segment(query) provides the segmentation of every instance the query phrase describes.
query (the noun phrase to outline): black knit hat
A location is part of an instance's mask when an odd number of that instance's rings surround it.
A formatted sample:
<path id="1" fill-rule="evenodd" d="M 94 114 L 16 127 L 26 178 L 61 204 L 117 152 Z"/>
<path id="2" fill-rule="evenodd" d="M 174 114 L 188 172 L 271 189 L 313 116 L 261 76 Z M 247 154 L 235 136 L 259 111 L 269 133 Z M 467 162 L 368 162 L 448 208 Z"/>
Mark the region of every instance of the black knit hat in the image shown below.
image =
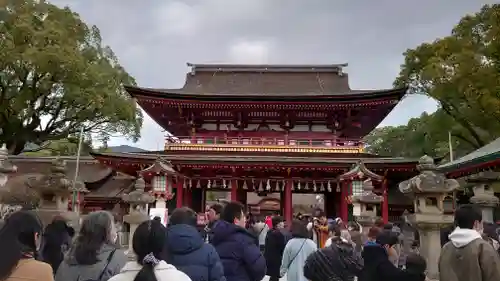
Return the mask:
<path id="1" fill-rule="evenodd" d="M 387 230 L 385 230 L 378 234 L 376 238 L 376 243 L 382 246 L 387 245 L 388 245 L 391 247 L 399 243 L 399 239 L 397 233 Z"/>

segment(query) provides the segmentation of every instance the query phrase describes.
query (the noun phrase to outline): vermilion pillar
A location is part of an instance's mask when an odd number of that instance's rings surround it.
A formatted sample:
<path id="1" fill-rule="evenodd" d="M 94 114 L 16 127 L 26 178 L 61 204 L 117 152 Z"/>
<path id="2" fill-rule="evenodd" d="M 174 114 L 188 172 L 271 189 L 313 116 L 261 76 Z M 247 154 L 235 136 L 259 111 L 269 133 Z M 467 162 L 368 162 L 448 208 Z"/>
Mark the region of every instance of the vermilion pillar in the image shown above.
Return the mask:
<path id="1" fill-rule="evenodd" d="M 292 187 L 293 183 L 290 179 L 286 181 L 286 182 L 284 194 L 284 208 L 284 216 L 285 220 L 289 226 L 291 225 L 293 216 L 292 203 Z"/>
<path id="2" fill-rule="evenodd" d="M 183 181 L 179 179 L 177 180 L 176 189 L 176 208 L 179 208 L 183 206 Z"/>
<path id="3" fill-rule="evenodd" d="M 382 218 L 384 223 L 387 224 L 388 222 L 389 214 L 388 195 L 387 185 L 387 181 L 385 178 L 382 183 L 383 196 L 382 209 Z"/>
<path id="4" fill-rule="evenodd" d="M 345 181 L 342 181 L 341 185 L 340 212 L 340 217 L 344 223 L 348 221 L 348 207 L 347 198 L 349 193 L 348 188 L 349 190 L 349 182 Z"/>
<path id="5" fill-rule="evenodd" d="M 183 192 L 184 201 L 184 205 L 190 208 L 192 208 L 192 194 L 191 189 L 184 189 Z"/>
<path id="6" fill-rule="evenodd" d="M 231 184 L 230 197 L 231 201 L 238 201 L 238 184 L 237 180 L 231 180 Z M 247 202 L 240 202 L 244 204 Z"/>

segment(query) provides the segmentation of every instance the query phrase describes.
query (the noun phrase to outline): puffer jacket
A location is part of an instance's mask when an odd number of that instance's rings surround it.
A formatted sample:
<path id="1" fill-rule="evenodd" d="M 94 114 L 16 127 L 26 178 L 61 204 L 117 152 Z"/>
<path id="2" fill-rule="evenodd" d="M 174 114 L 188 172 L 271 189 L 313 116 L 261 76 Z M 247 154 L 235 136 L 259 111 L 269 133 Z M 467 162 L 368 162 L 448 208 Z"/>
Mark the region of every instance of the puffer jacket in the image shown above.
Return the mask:
<path id="1" fill-rule="evenodd" d="M 184 224 L 172 225 L 167 228 L 167 240 L 164 260 L 189 276 L 192 281 L 225 281 L 224 271 L 218 254 L 212 245 L 204 242 L 202 236 L 195 227 Z"/>
<path id="2" fill-rule="evenodd" d="M 264 257 L 260 251 L 257 238 L 244 228 L 225 221 L 220 221 L 213 230 L 214 235 L 212 242 L 218 253 L 222 262 L 224 269 L 224 275 L 228 281 L 261 281 L 266 273 L 266 262 Z"/>

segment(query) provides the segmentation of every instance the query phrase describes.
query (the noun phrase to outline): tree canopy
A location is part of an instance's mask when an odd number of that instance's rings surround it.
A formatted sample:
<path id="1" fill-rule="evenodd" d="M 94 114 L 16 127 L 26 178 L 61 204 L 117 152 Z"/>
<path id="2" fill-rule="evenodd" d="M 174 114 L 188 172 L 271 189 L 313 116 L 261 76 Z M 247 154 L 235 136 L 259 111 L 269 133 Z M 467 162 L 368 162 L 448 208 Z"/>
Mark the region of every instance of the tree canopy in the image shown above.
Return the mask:
<path id="1" fill-rule="evenodd" d="M 142 124 L 142 114 L 133 100 L 125 91 L 123 85 L 134 85 L 135 81 L 119 63 L 111 48 L 104 45 L 98 28 L 94 26 L 88 27 L 78 15 L 67 8 L 59 8 L 44 1 L 26 0 L 0 0 L 0 143 L 6 143 L 10 153 L 16 154 L 21 153 L 28 142 L 40 145 L 48 141 L 65 139 L 78 134 L 82 127 L 85 134 L 91 135 L 104 141 L 112 134 L 121 134 L 136 141 L 139 137 Z"/>
<path id="2" fill-rule="evenodd" d="M 500 136 L 500 39 L 500 4 L 484 5 L 476 14 L 464 16 L 453 29 L 450 35 L 408 50 L 404 54 L 405 59 L 398 77 L 394 82 L 395 86 L 409 86 L 409 93 L 427 95 L 437 101 L 439 105 L 438 111 L 430 115 L 426 114 L 411 120 L 404 126 L 376 129 L 367 139 L 370 152 L 378 152 L 392 156 L 420 156 L 424 153 L 435 156 L 441 156 L 448 152 L 448 131 L 452 136 L 452 143 L 458 154 L 464 154 L 481 147 Z"/>
<path id="3" fill-rule="evenodd" d="M 67 137 L 69 138 L 58 140 L 52 141 L 40 147 L 35 148 L 22 153 L 25 155 L 34 156 L 74 156 L 78 154 L 79 137 Z M 83 155 L 88 155 L 93 149 L 91 141 L 87 139 L 83 139 L 80 154 Z"/>
<path id="4" fill-rule="evenodd" d="M 410 119 L 406 125 L 396 126 L 389 126 L 378 128 L 371 132 L 365 139 L 367 146 L 367 152 L 385 156 L 414 158 L 418 158 L 425 154 L 434 157 L 441 157 L 449 155 L 449 131 L 453 130 L 457 131 L 461 130 L 453 119 L 442 110 L 439 109 L 432 114 L 424 113 L 419 117 Z M 454 158 L 462 156 L 475 149 L 468 142 L 464 142 L 457 138 L 451 137 Z"/>

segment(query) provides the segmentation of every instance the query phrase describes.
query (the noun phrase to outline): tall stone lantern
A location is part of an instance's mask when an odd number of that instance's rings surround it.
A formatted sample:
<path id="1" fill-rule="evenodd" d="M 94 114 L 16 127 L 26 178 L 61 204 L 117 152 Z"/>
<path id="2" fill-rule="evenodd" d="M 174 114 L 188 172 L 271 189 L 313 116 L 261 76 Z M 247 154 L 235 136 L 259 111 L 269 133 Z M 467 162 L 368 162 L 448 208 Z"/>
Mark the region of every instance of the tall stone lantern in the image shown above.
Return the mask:
<path id="1" fill-rule="evenodd" d="M 414 205 L 415 213 L 408 216 L 409 221 L 418 229 L 420 236 L 420 253 L 426 258 L 428 269 L 428 278 L 437 280 L 439 276 L 438 265 L 441 247 L 440 240 L 440 229 L 445 227 L 453 223 L 453 215 L 444 214 L 444 210 L 443 201 L 447 195 L 457 189 L 459 185 L 457 181 L 453 179 L 447 179 L 443 173 L 438 172 L 432 158 L 428 156 L 422 156 L 417 167 L 420 174 L 406 181 L 400 182 L 399 187 L 400 191 L 405 194 L 409 194 L 414 196 Z"/>
<path id="2" fill-rule="evenodd" d="M 40 177 L 34 177 L 27 180 L 26 184 L 40 195 L 40 203 L 38 213 L 43 223 L 46 225 L 51 222 L 54 216 L 61 216 L 68 220 L 73 226 L 78 226 L 79 215 L 73 212 L 68 211 L 68 204 L 71 193 L 71 189 L 73 186 L 73 180 L 70 180 L 67 176 L 67 169 L 66 162 L 58 158 L 53 160 L 49 171 Z M 82 182 L 76 182 L 75 186 L 79 188 L 84 188 Z"/>
<path id="3" fill-rule="evenodd" d="M 383 200 L 383 197 L 378 195 L 373 192 L 373 185 L 372 180 L 368 179 L 363 182 L 363 190 L 362 194 L 353 197 L 353 204 L 359 204 L 360 208 L 360 212 L 357 217 L 357 221 L 363 228 L 363 232 L 366 233 L 369 229 L 375 222 L 377 218 L 377 208 Z"/>
<path id="4" fill-rule="evenodd" d="M 471 176 L 466 179 L 467 183 L 474 184 L 473 190 L 474 196 L 470 197 L 470 202 L 480 207 L 482 214 L 483 221 L 493 223 L 494 221 L 494 210 L 500 203 L 499 198 L 495 196 L 494 191 L 490 185 L 500 181 L 499 173 L 493 172 L 482 172 Z"/>
<path id="5" fill-rule="evenodd" d="M 8 159 L 8 151 L 5 144 L 0 147 L 0 221 L 8 214 L 14 210 L 12 205 L 17 205 L 18 201 L 24 202 L 24 195 L 22 200 L 20 200 L 9 191 L 4 189 L 8 181 L 8 174 L 13 173 L 17 171 L 17 167 L 11 163 Z"/>
<path id="6" fill-rule="evenodd" d="M 17 167 L 11 163 L 8 159 L 8 151 L 6 146 L 4 143 L 0 149 L 0 188 L 1 188 L 5 186 L 8 180 L 8 174 L 12 173 L 17 171 Z"/>
<path id="7" fill-rule="evenodd" d="M 129 248 L 127 254 L 129 258 L 133 259 L 135 255 L 132 248 L 132 242 L 133 236 L 138 225 L 145 221 L 149 220 L 147 205 L 155 201 L 155 197 L 145 191 L 145 182 L 143 178 L 139 177 L 135 183 L 134 190 L 129 193 L 122 196 L 123 201 L 129 204 L 129 213 L 123 217 L 124 221 L 128 223 L 130 227 L 129 240 L 128 244 Z"/>

